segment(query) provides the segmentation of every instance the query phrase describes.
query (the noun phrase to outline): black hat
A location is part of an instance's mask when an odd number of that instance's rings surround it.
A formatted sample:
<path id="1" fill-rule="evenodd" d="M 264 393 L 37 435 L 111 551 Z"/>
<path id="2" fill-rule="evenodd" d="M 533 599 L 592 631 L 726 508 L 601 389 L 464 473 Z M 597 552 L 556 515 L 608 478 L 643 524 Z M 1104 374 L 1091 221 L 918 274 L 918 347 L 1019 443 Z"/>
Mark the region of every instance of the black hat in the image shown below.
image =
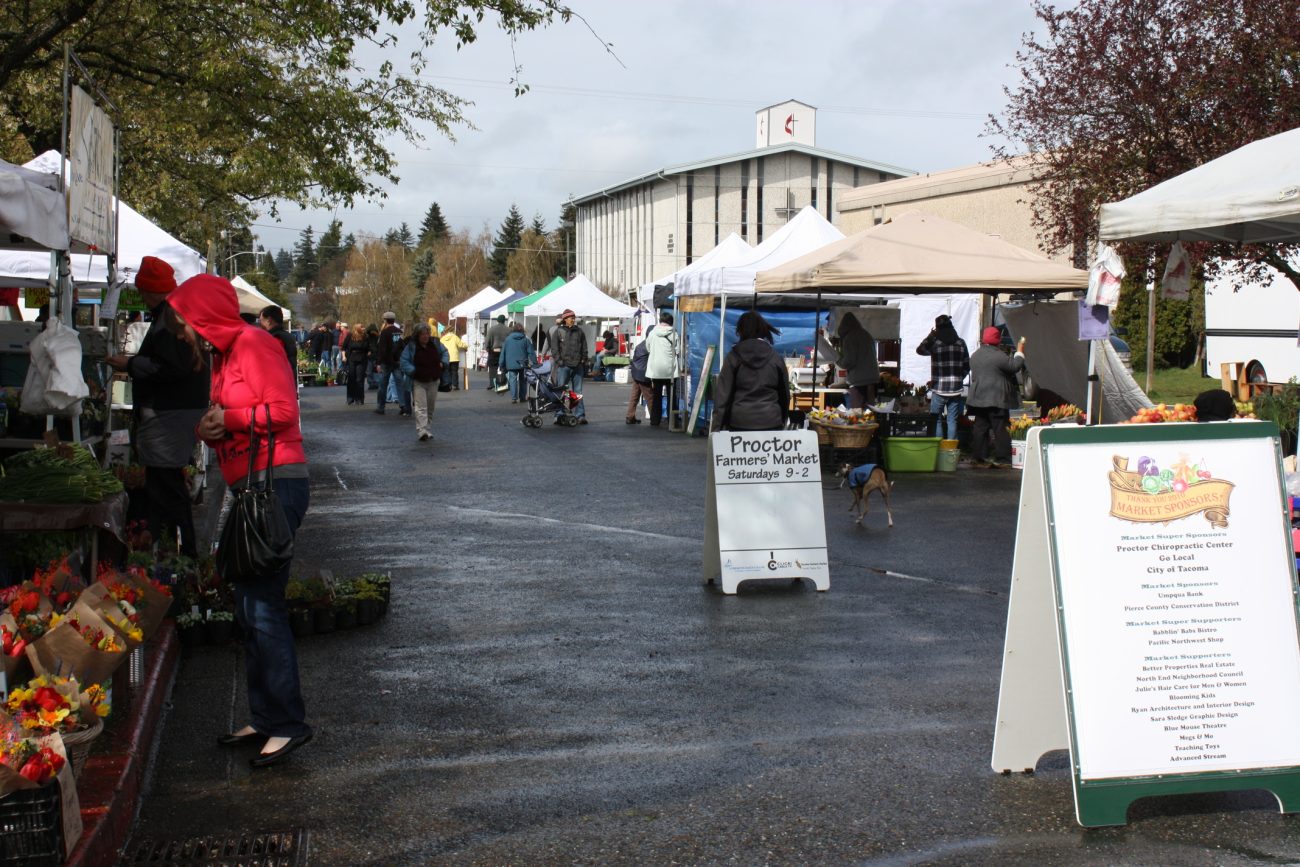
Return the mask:
<path id="1" fill-rule="evenodd" d="M 497 314 L 496 321 L 503 324 L 506 320 L 506 316 L 503 314 Z"/>

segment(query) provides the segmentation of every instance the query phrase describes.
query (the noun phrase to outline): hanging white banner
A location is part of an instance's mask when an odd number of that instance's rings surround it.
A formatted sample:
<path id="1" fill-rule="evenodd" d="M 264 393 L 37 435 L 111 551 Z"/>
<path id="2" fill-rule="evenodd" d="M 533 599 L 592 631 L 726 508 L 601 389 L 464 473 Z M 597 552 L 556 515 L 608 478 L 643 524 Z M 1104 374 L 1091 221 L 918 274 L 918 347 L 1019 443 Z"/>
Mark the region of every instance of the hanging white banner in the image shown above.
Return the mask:
<path id="1" fill-rule="evenodd" d="M 69 227 L 71 239 L 81 242 L 102 253 L 113 252 L 112 230 L 114 158 L 114 128 L 106 113 L 81 89 L 72 87 L 68 145 L 69 163 Z"/>

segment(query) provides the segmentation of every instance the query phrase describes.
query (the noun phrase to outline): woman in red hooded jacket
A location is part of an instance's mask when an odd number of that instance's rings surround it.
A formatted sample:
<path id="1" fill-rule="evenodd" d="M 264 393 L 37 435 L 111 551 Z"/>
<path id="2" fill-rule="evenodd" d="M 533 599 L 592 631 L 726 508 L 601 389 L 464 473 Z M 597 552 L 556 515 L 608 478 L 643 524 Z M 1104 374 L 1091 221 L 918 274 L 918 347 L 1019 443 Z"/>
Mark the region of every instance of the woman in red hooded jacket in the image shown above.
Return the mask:
<path id="1" fill-rule="evenodd" d="M 251 426 L 263 440 L 254 465 L 254 485 L 264 485 L 268 460 L 265 438 L 269 426 L 275 435 L 273 486 L 291 528 L 295 533 L 307 510 L 309 498 L 306 458 L 302 443 L 296 385 L 291 369 L 283 363 L 283 346 L 266 331 L 241 320 L 235 291 L 228 279 L 202 274 L 183 282 L 168 298 L 184 339 L 196 344 L 200 336 L 212 346 L 211 406 L 198 425 L 198 434 L 216 451 L 224 480 L 233 491 L 247 484 Z M 295 648 L 284 595 L 291 568 L 286 565 L 278 574 L 265 576 L 262 581 L 234 584 L 237 617 L 245 637 L 245 666 L 251 724 L 217 739 L 224 746 L 265 739 L 261 752 L 249 761 L 254 768 L 274 765 L 312 738 L 312 729 L 306 723 Z"/>

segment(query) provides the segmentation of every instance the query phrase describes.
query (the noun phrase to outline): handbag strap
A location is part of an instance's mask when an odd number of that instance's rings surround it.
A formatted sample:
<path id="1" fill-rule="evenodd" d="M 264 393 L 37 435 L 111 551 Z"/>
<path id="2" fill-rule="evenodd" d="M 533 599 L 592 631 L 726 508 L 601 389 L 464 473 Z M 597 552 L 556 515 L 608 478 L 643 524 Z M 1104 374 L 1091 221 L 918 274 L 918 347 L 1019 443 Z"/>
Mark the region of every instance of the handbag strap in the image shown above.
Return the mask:
<path id="1" fill-rule="evenodd" d="M 252 490 L 253 486 L 255 465 L 258 448 L 258 437 L 255 429 L 256 411 L 256 407 L 254 407 L 253 412 L 250 418 L 250 427 L 249 432 L 250 438 L 248 467 L 245 488 L 247 490 Z"/>
<path id="2" fill-rule="evenodd" d="M 249 463 L 246 482 L 246 488 L 251 490 L 254 482 L 254 471 L 257 453 L 259 449 L 259 436 L 256 430 L 256 417 L 258 408 L 254 406 L 251 413 L 249 435 L 250 433 Z M 269 404 L 263 404 L 266 412 L 268 462 L 266 470 L 266 489 L 270 490 L 273 484 L 274 438 Z"/>

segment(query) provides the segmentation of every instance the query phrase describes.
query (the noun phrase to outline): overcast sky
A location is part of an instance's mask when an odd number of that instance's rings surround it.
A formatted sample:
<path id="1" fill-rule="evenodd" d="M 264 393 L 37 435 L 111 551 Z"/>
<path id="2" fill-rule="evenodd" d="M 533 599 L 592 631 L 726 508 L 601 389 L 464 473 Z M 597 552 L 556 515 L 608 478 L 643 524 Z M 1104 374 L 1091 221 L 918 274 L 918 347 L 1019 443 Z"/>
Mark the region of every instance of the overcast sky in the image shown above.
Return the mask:
<path id="1" fill-rule="evenodd" d="M 415 233 L 431 202 L 438 202 L 451 227 L 496 230 L 514 201 L 527 221 L 537 212 L 552 230 L 565 200 L 666 166 L 740 152 L 754 147 L 754 111 L 792 97 L 817 107 L 817 147 L 925 173 L 989 160 L 991 139 L 981 136 L 986 116 L 1004 108 L 1003 86 L 1015 82 L 1014 60 L 1023 32 L 1041 29 L 1026 0 L 811 0 L 800 5 L 776 0 L 572 0 L 600 39 L 579 20 L 519 36 L 514 50 L 530 92 L 513 96 L 511 46 L 505 35 L 484 28 L 480 41 L 457 52 L 450 41 L 434 50 L 429 76 L 433 83 L 473 102 L 465 112 L 477 129 L 458 129 L 454 143 L 431 131 L 420 147 L 394 141 L 400 183 L 386 186 L 387 199 L 337 211 L 346 232 L 381 235 L 405 221 Z M 253 229 L 268 250 L 289 249 L 309 224 L 319 237 L 334 212 L 303 212 L 292 206 L 282 209 L 278 223 L 264 215 Z M 605 52 L 601 40 L 611 43 L 617 59 Z"/>

